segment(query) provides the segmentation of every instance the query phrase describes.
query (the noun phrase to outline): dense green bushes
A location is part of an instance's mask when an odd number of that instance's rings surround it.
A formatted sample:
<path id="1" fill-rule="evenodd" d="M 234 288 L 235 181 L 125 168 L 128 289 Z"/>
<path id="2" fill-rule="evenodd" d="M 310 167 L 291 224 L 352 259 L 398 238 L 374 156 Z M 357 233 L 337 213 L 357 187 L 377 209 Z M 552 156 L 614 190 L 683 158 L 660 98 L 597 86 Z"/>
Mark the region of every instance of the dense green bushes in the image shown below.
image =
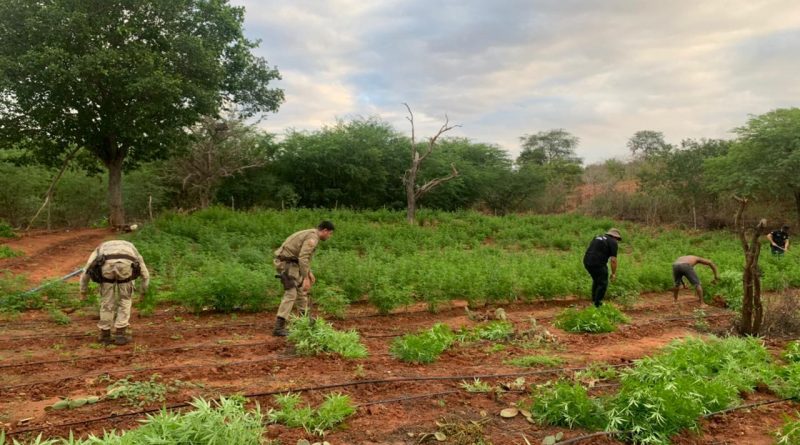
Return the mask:
<path id="1" fill-rule="evenodd" d="M 316 225 L 322 219 L 332 219 L 338 227 L 334 237 L 319 246 L 313 265 L 319 284 L 312 292 L 330 303 L 325 305 L 335 316 L 346 302 L 368 299 L 382 314 L 418 301 L 427 303 L 432 310 L 457 298 L 476 304 L 553 298 L 573 295 L 588 296 L 591 282 L 580 261 L 591 237 L 619 223 L 610 220 L 571 215 L 546 216 L 520 215 L 493 217 L 471 212 L 451 213 L 422 211 L 417 225 L 406 225 L 403 213 L 387 210 L 367 212 L 310 210 L 235 212 L 222 208 L 211 208 L 188 216 L 167 214 L 131 237 L 161 282 L 162 298 L 177 300 L 195 309 L 209 307 L 222 310 L 266 308 L 276 303 L 282 291 L 278 280 L 273 279 L 272 253 L 290 233 Z M 741 298 L 741 285 L 736 283 L 743 256 L 734 236 L 724 232 L 694 233 L 621 224 L 625 240 L 620 247 L 619 279 L 610 285 L 608 297 L 625 303 L 640 292 L 668 290 L 672 285 L 670 264 L 680 255 L 695 254 L 713 259 L 719 266 L 723 281 L 713 286 L 709 269 L 697 267 L 709 298 L 719 293 L 734 307 Z M 800 286 L 800 263 L 765 255 L 762 260 L 765 290 L 780 290 L 787 286 Z"/>

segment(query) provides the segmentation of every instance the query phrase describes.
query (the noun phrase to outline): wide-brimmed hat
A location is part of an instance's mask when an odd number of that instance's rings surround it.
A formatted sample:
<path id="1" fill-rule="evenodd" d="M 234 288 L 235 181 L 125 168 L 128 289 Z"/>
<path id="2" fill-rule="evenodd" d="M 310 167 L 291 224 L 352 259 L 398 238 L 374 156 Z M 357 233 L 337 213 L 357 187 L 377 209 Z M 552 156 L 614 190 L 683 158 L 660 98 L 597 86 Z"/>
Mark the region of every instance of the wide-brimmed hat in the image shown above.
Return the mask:
<path id="1" fill-rule="evenodd" d="M 606 233 L 606 235 L 612 236 L 616 238 L 621 241 L 623 239 L 622 238 L 618 229 L 614 228 L 610 228 Z"/>

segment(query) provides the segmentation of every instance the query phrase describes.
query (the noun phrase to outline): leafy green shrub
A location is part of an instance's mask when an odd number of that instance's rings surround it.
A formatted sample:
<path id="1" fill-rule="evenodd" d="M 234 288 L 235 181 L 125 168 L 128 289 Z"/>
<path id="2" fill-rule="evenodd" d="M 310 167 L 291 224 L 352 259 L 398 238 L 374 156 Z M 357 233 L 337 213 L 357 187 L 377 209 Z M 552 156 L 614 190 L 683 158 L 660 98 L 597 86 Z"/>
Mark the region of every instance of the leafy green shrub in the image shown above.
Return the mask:
<path id="1" fill-rule="evenodd" d="M 412 303 L 411 293 L 408 288 L 398 287 L 394 287 L 388 284 L 381 284 L 374 287 L 369 294 L 369 300 L 371 304 L 375 306 L 380 314 L 384 315 L 389 314 L 392 310 Z"/>
<path id="2" fill-rule="evenodd" d="M 354 330 L 345 332 L 335 330 L 328 322 L 320 318 L 312 319 L 306 316 L 291 318 L 288 331 L 289 333 L 287 338 L 290 343 L 294 344 L 296 352 L 301 355 L 317 355 L 323 353 L 333 353 L 338 354 L 345 358 L 365 358 L 368 354 L 366 347 L 361 343 L 359 334 Z"/>
<path id="3" fill-rule="evenodd" d="M 456 339 L 460 342 L 468 342 L 482 340 L 497 341 L 509 339 L 514 333 L 514 326 L 511 322 L 497 320 L 499 321 L 492 321 L 477 326 L 470 329 L 464 328 L 460 329 L 456 334 Z"/>
<path id="4" fill-rule="evenodd" d="M 430 329 L 416 334 L 407 334 L 394 340 L 390 348 L 390 353 L 402 361 L 414 363 L 430 363 L 436 361 L 443 352 L 455 342 L 455 337 L 451 329 L 446 325 L 438 323 Z"/>
<path id="5" fill-rule="evenodd" d="M 507 360 L 504 363 L 520 367 L 553 366 L 557 366 L 563 363 L 563 359 L 556 357 L 544 355 L 530 355 L 528 356 L 519 357 Z"/>
<path id="6" fill-rule="evenodd" d="M 800 362 L 800 341 L 796 340 L 788 343 L 785 350 L 783 354 L 783 358 L 787 361 L 797 363 L 795 362 Z"/>
<path id="7" fill-rule="evenodd" d="M 12 445 L 109 445 L 162 444 L 225 445 L 229 444 L 246 445 L 261 445 L 264 431 L 262 415 L 258 406 L 252 411 L 247 411 L 244 406 L 245 398 L 235 397 L 221 397 L 219 401 L 210 402 L 202 399 L 195 399 L 191 404 L 194 410 L 182 413 L 172 412 L 164 410 L 148 415 L 139 428 L 123 432 L 108 431 L 101 437 L 90 435 L 85 439 L 44 439 L 38 438 L 26 443 L 14 440 Z M 4 432 L 0 432 L 0 445 L 9 445 L 4 436 Z"/>
<path id="8" fill-rule="evenodd" d="M 0 259 L 12 258 L 22 256 L 25 254 L 20 251 L 15 250 L 10 247 L 6 245 L 0 245 Z"/>
<path id="9" fill-rule="evenodd" d="M 581 332 L 596 333 L 611 332 L 615 331 L 618 323 L 628 323 L 630 319 L 615 307 L 609 304 L 605 304 L 599 308 L 592 306 L 582 310 L 571 308 L 566 309 L 556 317 L 555 326 L 570 332 Z"/>
<path id="10" fill-rule="evenodd" d="M 785 422 L 781 429 L 781 431 L 776 434 L 777 438 L 777 445 L 796 445 L 800 443 L 800 420 L 794 419 L 784 415 L 784 420 Z M 795 417 L 800 416 L 800 413 L 795 412 Z"/>
<path id="11" fill-rule="evenodd" d="M 554 383 L 550 382 L 546 384 L 537 386 L 533 392 L 533 402 L 530 406 L 529 410 L 535 420 L 548 425 L 572 427 L 579 426 L 592 429 L 601 429 L 605 427 L 607 420 L 601 403 L 589 397 L 586 389 L 580 384 L 560 380 Z"/>
<path id="12" fill-rule="evenodd" d="M 327 431 L 335 427 L 356 411 L 348 395 L 334 393 L 326 395 L 322 404 L 315 410 L 309 406 L 300 407 L 301 398 L 299 394 L 275 395 L 275 400 L 279 409 L 270 409 L 267 414 L 267 419 L 272 423 L 280 423 L 293 428 L 301 427 L 311 434 L 322 435 Z"/>
<path id="13" fill-rule="evenodd" d="M 723 340 L 712 338 L 706 341 L 694 337 L 672 344 L 659 354 L 638 361 L 636 367 L 622 372 L 620 392 L 607 404 L 609 422 L 606 428 L 629 432 L 632 441 L 639 443 L 669 443 L 669 437 L 685 428 L 697 428 L 699 418 L 704 414 L 726 408 L 738 401 L 739 392 L 754 390 L 756 385 L 769 379 L 770 361 L 769 353 L 757 339 L 728 338 Z"/>
<path id="14" fill-rule="evenodd" d="M 180 387 L 186 385 L 186 383 L 178 380 L 173 381 L 171 385 L 159 382 L 161 376 L 158 374 L 153 374 L 149 381 L 133 381 L 130 376 L 116 381 L 107 387 L 107 393 L 106 397 L 110 399 L 123 399 L 126 405 L 141 407 L 158 402 L 165 402 L 167 393 L 175 391 Z"/>
<path id="15" fill-rule="evenodd" d="M 719 279 L 716 285 L 709 284 L 709 288 L 710 292 L 705 292 L 710 296 L 714 296 L 718 295 L 722 297 L 726 303 L 726 306 L 733 311 L 738 312 L 742 309 L 743 301 L 742 272 L 733 270 L 724 270 L 719 275 Z"/>
<path id="16" fill-rule="evenodd" d="M 10 224 L 8 224 L 5 220 L 1 219 L 0 220 L 0 238 L 16 238 L 16 234 L 14 233 L 13 229 Z"/>
<path id="17" fill-rule="evenodd" d="M 318 282 L 314 287 L 312 291 L 314 304 L 318 307 L 325 313 L 339 319 L 344 318 L 346 308 L 349 303 L 349 301 L 341 288 L 335 286 L 331 286 Z"/>
<path id="18" fill-rule="evenodd" d="M 226 263 L 222 261 L 211 261 L 202 266 L 198 271 L 189 273 L 179 280 L 176 286 L 175 298 L 193 310 L 199 312 L 205 309 L 211 309 L 223 312 L 230 312 L 236 310 L 243 310 L 254 311 L 262 309 L 267 305 L 266 291 L 268 284 L 268 279 L 264 274 L 249 269 L 237 263 Z"/>

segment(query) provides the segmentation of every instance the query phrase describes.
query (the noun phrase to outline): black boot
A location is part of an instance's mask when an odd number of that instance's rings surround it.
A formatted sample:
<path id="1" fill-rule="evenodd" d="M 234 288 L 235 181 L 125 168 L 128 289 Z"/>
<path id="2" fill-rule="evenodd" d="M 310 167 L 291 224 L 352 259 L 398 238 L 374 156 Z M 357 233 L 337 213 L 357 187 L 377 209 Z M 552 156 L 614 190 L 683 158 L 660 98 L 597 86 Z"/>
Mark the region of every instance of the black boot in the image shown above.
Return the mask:
<path id="1" fill-rule="evenodd" d="M 129 343 L 129 339 L 126 335 L 126 328 L 119 328 L 115 330 L 114 344 L 119 345 L 125 345 Z"/>
<path id="2" fill-rule="evenodd" d="M 276 320 L 275 326 L 273 330 L 273 336 L 278 336 L 283 337 L 288 335 L 286 328 L 286 320 L 281 317 L 277 317 Z"/>
<path id="3" fill-rule="evenodd" d="M 98 342 L 103 345 L 109 345 L 113 343 L 113 340 L 111 336 L 111 330 L 109 329 L 105 330 L 105 329 L 100 331 L 100 335 L 98 338 Z"/>

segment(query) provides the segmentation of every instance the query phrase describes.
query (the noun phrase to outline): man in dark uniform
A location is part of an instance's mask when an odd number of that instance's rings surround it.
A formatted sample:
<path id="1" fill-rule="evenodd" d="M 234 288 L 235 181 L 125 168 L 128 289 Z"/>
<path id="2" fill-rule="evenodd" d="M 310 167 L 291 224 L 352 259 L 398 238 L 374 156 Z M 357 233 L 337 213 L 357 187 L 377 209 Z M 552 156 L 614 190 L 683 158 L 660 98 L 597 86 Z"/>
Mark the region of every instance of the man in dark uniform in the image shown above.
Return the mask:
<path id="1" fill-rule="evenodd" d="M 585 267 L 592 279 L 592 301 L 596 307 L 600 307 L 608 286 L 609 280 L 607 263 L 610 262 L 611 266 L 611 279 L 613 282 L 616 278 L 618 244 L 622 239 L 618 229 L 612 228 L 607 231 L 605 235 L 598 235 L 593 239 L 588 247 L 583 260 Z"/>
<path id="2" fill-rule="evenodd" d="M 785 225 L 779 230 L 775 230 L 771 232 L 767 235 L 767 239 L 770 241 L 771 249 L 772 253 L 776 255 L 782 255 L 788 250 L 789 246 L 789 235 L 788 233 L 789 229 L 789 225 Z"/>

